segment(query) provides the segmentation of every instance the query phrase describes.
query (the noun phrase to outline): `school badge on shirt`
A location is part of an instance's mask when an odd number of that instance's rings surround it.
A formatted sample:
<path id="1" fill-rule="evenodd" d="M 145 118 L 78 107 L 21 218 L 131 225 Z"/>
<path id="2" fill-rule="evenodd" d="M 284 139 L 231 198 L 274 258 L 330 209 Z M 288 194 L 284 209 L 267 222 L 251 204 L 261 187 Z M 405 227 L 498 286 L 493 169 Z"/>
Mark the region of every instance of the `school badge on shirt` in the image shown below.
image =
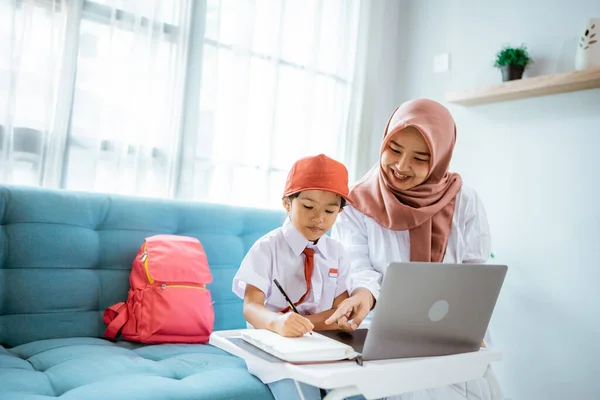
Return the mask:
<path id="1" fill-rule="evenodd" d="M 329 271 L 329 277 L 332 278 L 337 278 L 338 276 L 338 269 L 330 268 Z"/>

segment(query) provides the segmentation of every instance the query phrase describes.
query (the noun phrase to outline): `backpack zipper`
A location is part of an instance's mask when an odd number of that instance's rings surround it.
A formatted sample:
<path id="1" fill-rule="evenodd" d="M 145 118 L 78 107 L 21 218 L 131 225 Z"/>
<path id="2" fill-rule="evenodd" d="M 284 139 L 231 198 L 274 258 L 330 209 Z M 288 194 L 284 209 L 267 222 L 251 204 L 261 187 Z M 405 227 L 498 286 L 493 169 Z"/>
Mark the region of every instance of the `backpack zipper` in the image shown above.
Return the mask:
<path id="1" fill-rule="evenodd" d="M 206 290 L 206 289 L 205 285 L 191 286 L 193 285 L 185 285 L 173 284 L 175 285 L 162 284 L 161 287 L 162 289 L 171 288 L 184 288 L 195 289 Z"/>
<path id="2" fill-rule="evenodd" d="M 154 284 L 154 280 L 151 276 L 149 272 L 148 259 L 147 249 L 147 245 L 148 244 L 144 243 L 144 249 L 143 253 L 141 257 L 141 261 L 143 262 L 144 267 L 147 278 L 150 284 Z"/>

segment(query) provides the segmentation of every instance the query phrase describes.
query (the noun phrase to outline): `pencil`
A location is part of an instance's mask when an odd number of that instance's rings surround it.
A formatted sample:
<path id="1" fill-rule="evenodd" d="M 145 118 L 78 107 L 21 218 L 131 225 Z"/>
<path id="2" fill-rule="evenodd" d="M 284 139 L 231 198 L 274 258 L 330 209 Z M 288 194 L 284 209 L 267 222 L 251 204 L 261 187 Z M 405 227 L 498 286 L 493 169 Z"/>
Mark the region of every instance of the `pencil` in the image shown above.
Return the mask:
<path id="1" fill-rule="evenodd" d="M 291 309 L 297 314 L 299 314 L 298 310 L 296 308 L 293 303 L 290 299 L 277 280 L 278 279 L 274 279 L 273 281 L 285 299 Z M 312 332 L 309 332 L 310 335 L 312 335 Z"/>

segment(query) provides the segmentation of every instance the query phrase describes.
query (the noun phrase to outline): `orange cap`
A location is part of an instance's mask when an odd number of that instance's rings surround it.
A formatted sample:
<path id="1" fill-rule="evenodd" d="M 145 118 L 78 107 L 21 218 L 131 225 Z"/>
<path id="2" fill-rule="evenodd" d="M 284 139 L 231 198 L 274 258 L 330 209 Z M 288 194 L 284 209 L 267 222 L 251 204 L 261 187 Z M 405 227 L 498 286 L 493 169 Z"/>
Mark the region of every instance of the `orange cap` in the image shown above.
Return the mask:
<path id="1" fill-rule="evenodd" d="M 331 192 L 339 195 L 351 203 L 348 195 L 349 191 L 348 184 L 348 172 L 345 166 L 341 163 L 323 154 L 315 156 L 304 157 L 295 162 L 288 174 L 283 195 L 285 197 L 302 191 L 311 190 L 322 190 Z"/>

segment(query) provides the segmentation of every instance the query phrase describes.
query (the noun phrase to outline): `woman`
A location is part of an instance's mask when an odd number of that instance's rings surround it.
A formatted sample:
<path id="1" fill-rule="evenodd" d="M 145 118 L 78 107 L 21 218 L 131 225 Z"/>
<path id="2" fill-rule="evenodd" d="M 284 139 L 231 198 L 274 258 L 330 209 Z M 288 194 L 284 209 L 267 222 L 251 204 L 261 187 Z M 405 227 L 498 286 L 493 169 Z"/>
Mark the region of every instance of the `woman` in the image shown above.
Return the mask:
<path id="1" fill-rule="evenodd" d="M 403 104 L 395 110 L 386 127 L 380 153 L 380 161 L 351 190 L 349 196 L 353 203 L 340 214 L 331 235 L 344 244 L 352 262 L 351 269 L 350 298 L 341 303 L 326 323 L 338 323 L 342 329 L 356 329 L 373 307 L 378 296 L 382 279 L 390 262 L 408 261 L 462 263 L 484 263 L 490 255 L 490 233 L 484 208 L 480 199 L 474 190 L 463 186 L 461 176 L 448 172 L 456 137 L 455 123 L 449 111 L 439 103 L 426 99 L 417 99 Z M 402 395 L 401 399 L 489 399 L 489 389 L 484 379 L 463 384 Z"/>

